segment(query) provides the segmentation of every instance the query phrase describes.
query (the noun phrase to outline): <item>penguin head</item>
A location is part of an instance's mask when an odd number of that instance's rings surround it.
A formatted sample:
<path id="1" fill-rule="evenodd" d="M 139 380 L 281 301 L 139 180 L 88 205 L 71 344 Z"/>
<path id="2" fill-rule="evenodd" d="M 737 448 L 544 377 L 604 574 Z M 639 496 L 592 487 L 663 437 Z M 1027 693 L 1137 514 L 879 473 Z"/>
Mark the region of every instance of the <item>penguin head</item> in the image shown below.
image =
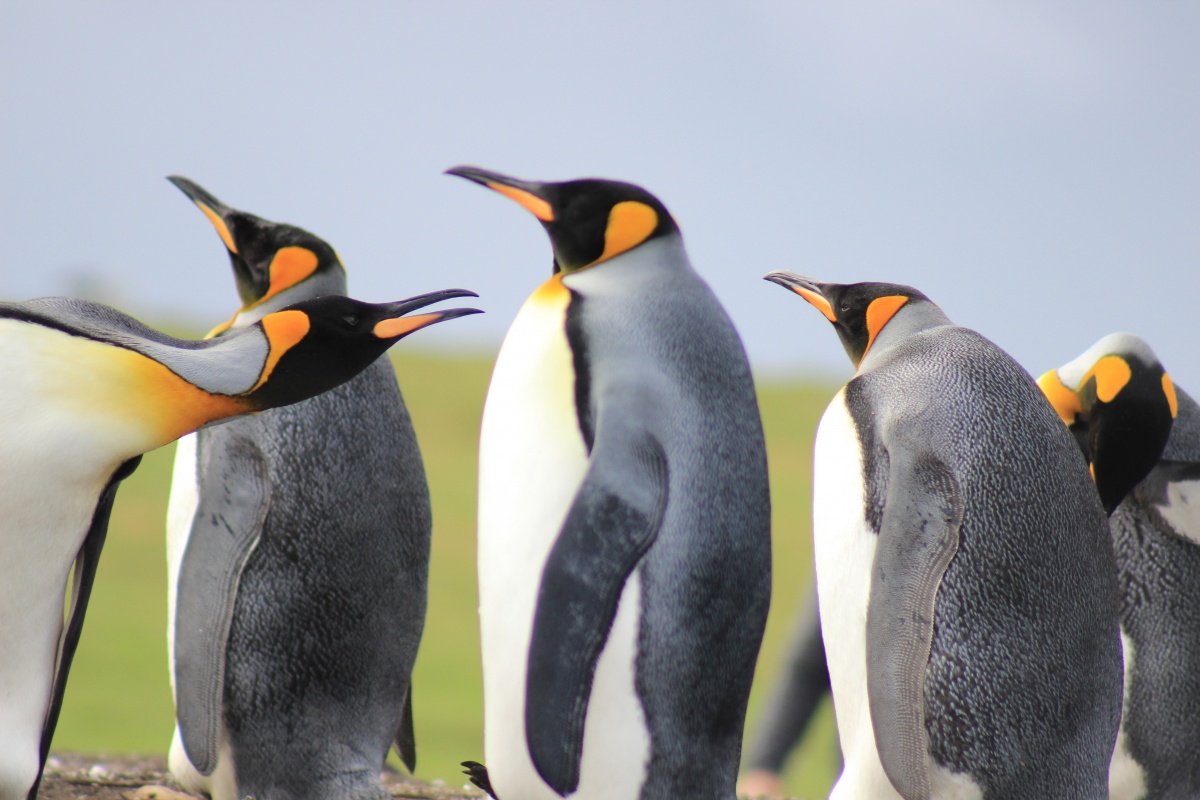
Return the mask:
<path id="1" fill-rule="evenodd" d="M 336 289 L 344 288 L 344 268 L 337 254 L 327 242 L 299 227 L 269 221 L 248 213 L 228 207 L 206 190 L 183 176 L 168 176 L 169 180 L 192 200 L 213 225 L 228 251 L 242 307 L 232 320 L 211 332 L 212 337 L 234 325 L 240 315 L 257 308 L 300 284 L 314 284 L 325 278 L 334 277 Z"/>
<path id="2" fill-rule="evenodd" d="M 879 334 L 901 309 L 911 309 L 923 304 L 934 307 L 925 295 L 911 287 L 895 284 L 872 282 L 849 284 L 824 283 L 786 271 L 768 273 L 764 278 L 796 293 L 820 311 L 833 325 L 849 357 L 857 368 L 870 350 Z"/>
<path id="3" fill-rule="evenodd" d="M 602 263 L 654 239 L 678 232 L 677 225 L 661 201 L 641 187 L 632 184 L 602 179 L 584 179 L 554 183 L 526 181 L 473 167 L 461 166 L 447 170 L 447 174 L 463 177 L 513 199 L 541 221 L 550 238 L 554 255 L 553 272 L 569 273 Z"/>
<path id="4" fill-rule="evenodd" d="M 1133 334 L 1117 333 L 1106 336 L 1074 360 L 1041 376 L 1037 382 L 1064 423 L 1068 425 L 1088 461 L 1103 504 L 1110 514 L 1157 463 L 1167 442 L 1178 408 L 1176 393 L 1170 377 L 1146 342 Z"/>
<path id="5" fill-rule="evenodd" d="M 481 312 L 472 308 L 459 308 L 406 316 L 410 312 L 449 298 L 478 296 L 469 291 L 455 289 L 431 293 L 392 303 L 371 304 L 340 296 L 326 296 L 300 302 L 266 316 L 256 324 L 268 341 L 267 357 L 257 382 L 244 398 L 252 411 L 292 404 L 325 392 L 352 378 L 371 364 L 392 345 L 409 334 L 439 322 Z"/>

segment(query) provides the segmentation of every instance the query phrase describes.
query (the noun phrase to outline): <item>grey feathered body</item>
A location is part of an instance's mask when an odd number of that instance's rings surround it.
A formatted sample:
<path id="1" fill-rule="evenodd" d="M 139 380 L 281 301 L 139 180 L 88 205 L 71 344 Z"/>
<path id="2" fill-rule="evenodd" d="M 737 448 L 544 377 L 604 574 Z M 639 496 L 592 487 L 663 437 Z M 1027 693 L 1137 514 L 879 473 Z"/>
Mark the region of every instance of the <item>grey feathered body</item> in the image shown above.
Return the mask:
<path id="1" fill-rule="evenodd" d="M 386 753 L 399 732 L 425 615 L 431 517 L 427 484 L 415 434 L 390 363 L 385 356 L 352 381 L 312 400 L 199 432 L 199 463 L 211 449 L 250 445 L 268 467 L 270 499 L 264 526 L 240 576 L 227 645 L 222 712 L 235 759 L 239 794 L 260 798 L 387 797 L 378 780 Z"/>
<path id="2" fill-rule="evenodd" d="M 600 267 L 567 276 L 563 283 L 575 292 L 568 318 L 568 334 L 576 360 L 577 382 L 584 366 L 588 391 L 579 398 L 585 440 L 592 434 L 598 443 L 636 408 L 649 434 L 660 443 L 667 462 L 667 504 L 656 539 L 637 567 L 642 583 L 642 607 L 636 662 L 636 687 L 651 737 L 650 760 L 640 799 L 711 798 L 730 800 L 737 773 L 745 710 L 770 598 L 770 500 L 763 433 L 751 373 L 740 339 L 713 293 L 691 268 L 676 235 L 649 243 Z"/>
<path id="3" fill-rule="evenodd" d="M 1124 723 L 1125 747 L 1144 772 L 1147 800 L 1180 800 L 1200 796 L 1200 558 L 1200 526 L 1186 526 L 1188 520 L 1200 523 L 1200 406 L 1177 386 L 1178 412 L 1160 462 L 1113 512 L 1110 522 L 1117 557 L 1121 599 L 1121 628 L 1133 644 Z"/>
<path id="4" fill-rule="evenodd" d="M 957 482 L 964 508 L 957 549 L 937 588 L 931 649 L 924 682 L 925 726 L 932 760 L 952 772 L 969 774 L 988 800 L 1107 797 L 1108 765 L 1120 718 L 1122 664 L 1115 609 L 1115 564 L 1104 513 L 1075 443 L 1028 374 L 1000 349 L 973 331 L 947 324 L 907 333 L 902 311 L 880 336 L 858 376 L 846 387 L 846 403 L 862 439 L 867 523 L 878 533 L 888 496 L 889 450 L 916 444 L 945 464 Z"/>

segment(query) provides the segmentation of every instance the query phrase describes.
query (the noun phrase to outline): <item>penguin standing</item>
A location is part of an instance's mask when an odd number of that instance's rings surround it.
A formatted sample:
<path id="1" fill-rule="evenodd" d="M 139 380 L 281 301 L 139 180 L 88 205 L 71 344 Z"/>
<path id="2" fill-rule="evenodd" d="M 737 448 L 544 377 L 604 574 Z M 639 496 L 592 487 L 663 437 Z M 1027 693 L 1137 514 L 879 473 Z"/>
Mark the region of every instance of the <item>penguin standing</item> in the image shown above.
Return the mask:
<path id="1" fill-rule="evenodd" d="M 324 797 L 388 797 L 378 779 L 392 742 L 410 771 L 416 767 L 410 679 L 425 618 L 431 518 L 428 488 L 417 440 L 389 359 L 379 359 L 350 382 L 311 400 L 197 433 L 180 441 L 168 514 L 169 606 L 168 634 L 178 722 L 170 753 L 171 770 L 184 786 L 219 800 Z M 345 271 L 328 243 L 297 227 L 274 223 L 228 207 L 187 178 L 170 180 L 194 201 L 216 228 L 229 253 L 243 306 L 217 333 L 254 324 L 274 307 L 310 297 L 345 293 Z M 231 467 L 243 468 L 248 460 L 266 478 L 260 491 L 227 498 Z M 214 507 L 235 511 L 241 522 L 235 541 L 209 521 Z M 212 635 L 217 620 L 224 635 Z"/>
<path id="2" fill-rule="evenodd" d="M 1200 408 L 1192 398 L 1175 386 L 1148 344 L 1132 334 L 1120 333 L 1106 336 L 1073 361 L 1040 377 L 1039 384 L 1077 439 L 1091 467 L 1102 502 L 1110 513 L 1110 527 L 1117 559 L 1125 675 L 1124 716 L 1111 771 L 1112 800 L 1200 798 L 1200 614 Z"/>
<path id="3" fill-rule="evenodd" d="M 733 800 L 746 704 L 770 597 L 770 508 L 763 434 L 750 371 L 740 340 L 720 304 L 688 263 L 678 228 L 661 202 L 639 187 L 608 180 L 531 183 L 467 166 L 448 171 L 510 197 L 535 215 L 547 229 L 554 252 L 554 274 L 526 301 L 504 340 L 487 394 L 480 442 L 479 571 L 487 772 L 475 765 L 473 777 L 503 800 L 719 798 Z"/>
<path id="4" fill-rule="evenodd" d="M 814 545 L 821 619 L 845 768 L 830 798 L 989 798 L 1106 798 L 1109 766 L 1120 718 L 1121 656 L 1115 604 L 1115 565 L 1103 510 L 1075 445 L 1031 378 L 1004 352 L 975 332 L 953 325 L 935 304 L 913 288 L 884 283 L 832 284 L 778 271 L 766 278 L 800 295 L 832 322 L 858 373 L 831 402 L 818 428 L 814 460 Z"/>
<path id="5" fill-rule="evenodd" d="M 423 326 L 474 311 L 459 309 L 405 317 L 408 312 L 463 292 L 449 291 L 391 304 L 372 305 L 337 296 L 308 301 L 265 316 L 258 323 L 216 340 L 195 343 L 166 336 L 107 306 L 60 297 L 0 305 L 0 481 L 0 653 L 0 800 L 34 798 L 59 712 L 118 482 L 132 472 L 141 454 L 216 420 L 301 401 L 352 378 L 400 338 Z M 261 490 L 262 476 L 237 451 L 229 455 L 231 495 Z M 73 567 L 72 604 L 64 627 L 64 600 Z M 213 508 L 215 524 L 222 524 L 224 510 Z"/>

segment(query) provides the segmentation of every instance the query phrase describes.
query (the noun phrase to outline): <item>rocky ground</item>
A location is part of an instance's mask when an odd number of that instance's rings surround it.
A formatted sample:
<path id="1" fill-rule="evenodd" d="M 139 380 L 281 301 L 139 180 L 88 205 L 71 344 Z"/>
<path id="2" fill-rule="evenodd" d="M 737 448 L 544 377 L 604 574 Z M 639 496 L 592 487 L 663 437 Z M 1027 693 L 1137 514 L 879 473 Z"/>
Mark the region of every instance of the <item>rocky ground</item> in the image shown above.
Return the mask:
<path id="1" fill-rule="evenodd" d="M 170 778 L 165 760 L 160 757 L 115 756 L 54 753 L 48 763 L 38 795 L 39 800 L 198 800 L 199 796 L 185 792 Z M 477 790 L 433 785 L 412 781 L 402 776 L 389 775 L 383 780 L 393 797 L 420 800 L 480 800 L 487 796 Z"/>
<path id="2" fill-rule="evenodd" d="M 38 796 L 38 800 L 208 800 L 201 796 L 188 793 L 172 780 L 163 757 L 91 755 L 68 753 L 54 753 L 48 762 Z M 393 797 L 417 800 L 487 800 L 487 795 L 473 788 L 435 785 L 414 781 L 403 776 L 389 774 L 384 777 L 384 783 Z"/>

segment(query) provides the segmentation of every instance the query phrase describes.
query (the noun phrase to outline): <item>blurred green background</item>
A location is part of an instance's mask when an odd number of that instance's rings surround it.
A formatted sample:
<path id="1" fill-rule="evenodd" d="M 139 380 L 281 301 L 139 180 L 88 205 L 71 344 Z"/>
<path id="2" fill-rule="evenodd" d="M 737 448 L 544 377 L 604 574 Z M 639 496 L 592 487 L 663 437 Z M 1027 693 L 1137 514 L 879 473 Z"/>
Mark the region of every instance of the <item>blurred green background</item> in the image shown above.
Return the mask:
<path id="1" fill-rule="evenodd" d="M 432 494 L 434 522 L 429 611 L 414 677 L 414 703 L 419 777 L 459 785 L 461 760 L 482 758 L 482 708 L 475 569 L 476 458 L 481 410 L 494 356 L 468 356 L 426 352 L 402 346 L 393 351 L 400 382 L 422 446 Z M 165 646 L 166 592 L 164 523 L 174 445 L 147 455 L 138 471 L 121 486 L 53 748 L 60 751 L 165 754 L 174 726 Z M 811 583 L 810 499 L 812 438 L 821 413 L 836 389 L 835 382 L 760 375 L 757 382 L 767 440 L 773 499 L 774 578 L 771 613 L 757 671 L 746 730 L 752 733 L 768 684 L 780 666 L 795 613 Z M 817 722 L 789 764 L 786 780 L 789 791 L 803 798 L 825 797 L 834 777 L 834 738 L 831 713 L 827 701 Z"/>

